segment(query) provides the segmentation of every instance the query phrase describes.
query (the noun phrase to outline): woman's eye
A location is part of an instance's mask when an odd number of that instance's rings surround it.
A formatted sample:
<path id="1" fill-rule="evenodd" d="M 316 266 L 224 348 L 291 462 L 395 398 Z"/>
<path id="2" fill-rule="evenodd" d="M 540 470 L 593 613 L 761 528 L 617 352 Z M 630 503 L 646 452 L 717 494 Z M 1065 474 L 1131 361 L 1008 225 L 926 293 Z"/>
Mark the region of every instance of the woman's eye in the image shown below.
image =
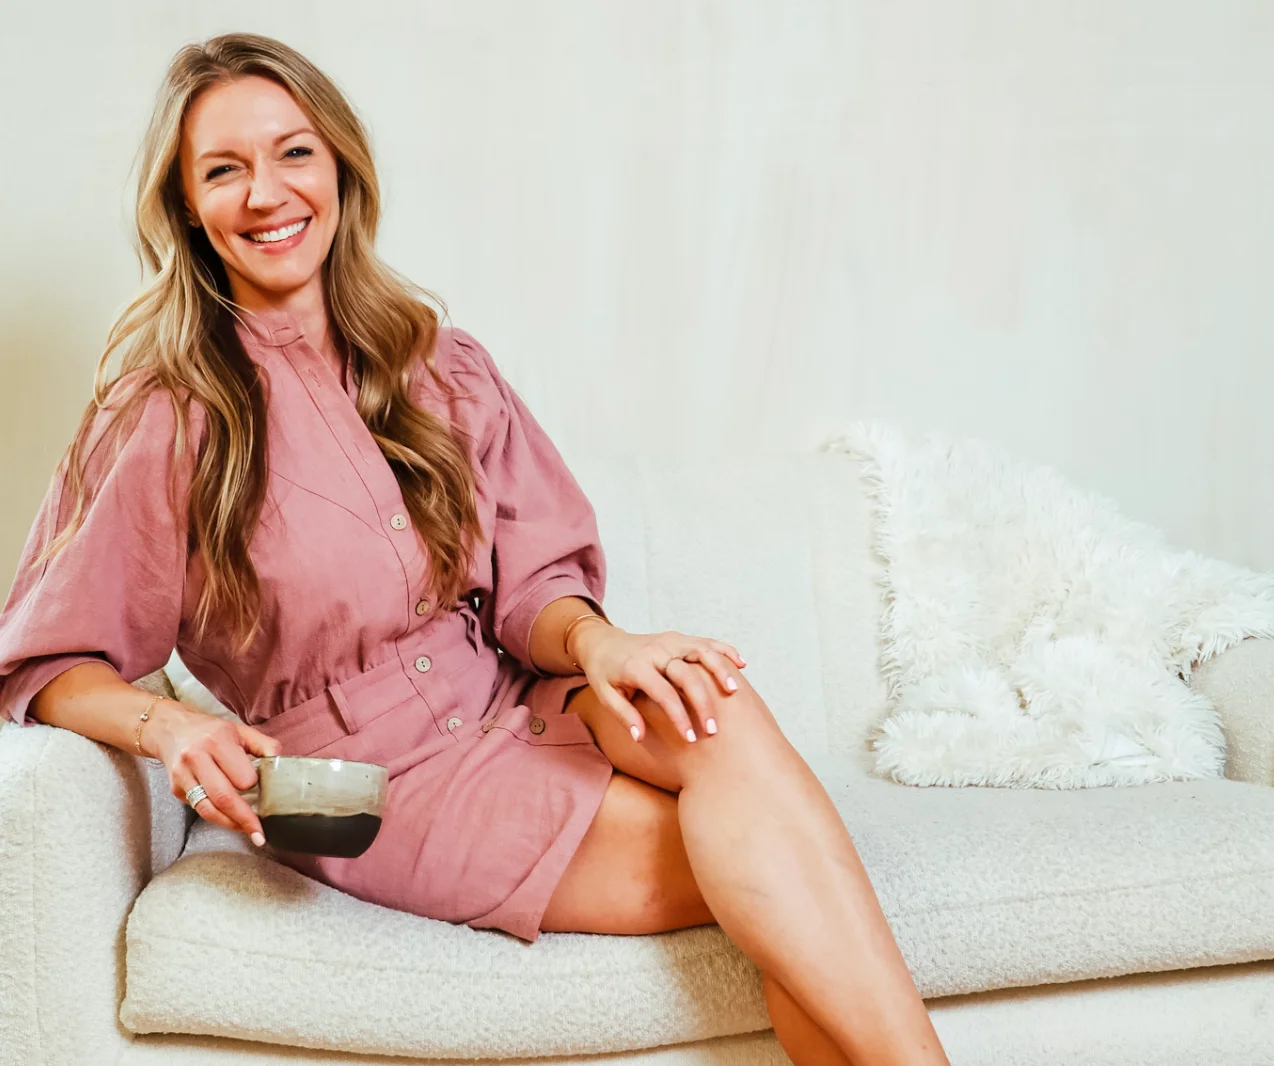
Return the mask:
<path id="1" fill-rule="evenodd" d="M 285 152 L 285 157 L 302 158 L 313 154 L 313 150 L 309 147 L 297 146 Z M 223 165 L 218 167 L 213 168 L 207 172 L 205 180 L 212 180 L 220 176 L 233 168 L 227 165 Z M 299 156 L 294 156 L 293 153 L 303 153 Z"/>

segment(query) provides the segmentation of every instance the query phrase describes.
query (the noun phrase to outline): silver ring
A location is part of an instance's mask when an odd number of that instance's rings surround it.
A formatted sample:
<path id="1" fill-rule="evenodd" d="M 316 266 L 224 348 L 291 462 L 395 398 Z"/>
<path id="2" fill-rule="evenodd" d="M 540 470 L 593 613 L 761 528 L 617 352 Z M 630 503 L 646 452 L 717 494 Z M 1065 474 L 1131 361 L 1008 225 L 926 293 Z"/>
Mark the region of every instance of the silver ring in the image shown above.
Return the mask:
<path id="1" fill-rule="evenodd" d="M 187 802 L 192 808 L 196 807 L 199 802 L 208 798 L 204 786 L 197 784 L 185 792 Z"/>

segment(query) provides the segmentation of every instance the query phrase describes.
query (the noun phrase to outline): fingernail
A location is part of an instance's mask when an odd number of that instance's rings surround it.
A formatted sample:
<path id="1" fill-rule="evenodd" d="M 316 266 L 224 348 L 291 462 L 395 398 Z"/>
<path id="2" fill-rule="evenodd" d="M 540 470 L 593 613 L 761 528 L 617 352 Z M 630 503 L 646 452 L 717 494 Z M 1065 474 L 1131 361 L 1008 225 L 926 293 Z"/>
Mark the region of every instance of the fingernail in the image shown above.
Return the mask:
<path id="1" fill-rule="evenodd" d="M 254 845 L 260 847 L 265 844 L 265 837 L 259 832 L 253 832 L 251 835 L 251 839 Z"/>
<path id="2" fill-rule="evenodd" d="M 708 718 L 705 723 L 705 727 L 708 734 L 712 735 L 717 732 L 717 725 L 714 718 Z"/>
<path id="3" fill-rule="evenodd" d="M 696 735 L 693 729 L 687 729 L 686 734 L 687 740 L 692 743 L 696 741 Z"/>
<path id="4" fill-rule="evenodd" d="M 726 689 L 731 692 L 737 691 L 738 687 L 737 683 L 733 677 L 727 677 L 726 682 Z"/>
<path id="5" fill-rule="evenodd" d="M 740 659 L 740 668 L 744 667 L 747 665 L 746 661 L 741 658 Z"/>
<path id="6" fill-rule="evenodd" d="M 640 741 L 640 733 L 639 729 L 635 724 L 630 727 L 630 732 L 632 736 L 635 741 Z"/>

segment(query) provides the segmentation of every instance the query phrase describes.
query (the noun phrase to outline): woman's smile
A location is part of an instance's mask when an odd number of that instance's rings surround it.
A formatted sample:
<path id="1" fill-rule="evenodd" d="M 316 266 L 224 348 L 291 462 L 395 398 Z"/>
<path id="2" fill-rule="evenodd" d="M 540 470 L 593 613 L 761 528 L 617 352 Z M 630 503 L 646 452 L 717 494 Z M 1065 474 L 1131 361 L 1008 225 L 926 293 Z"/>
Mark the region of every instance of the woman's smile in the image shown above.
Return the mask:
<path id="1" fill-rule="evenodd" d="M 244 232 L 238 235 L 255 249 L 265 254 L 283 254 L 300 244 L 308 231 L 312 215 L 298 221 L 270 228 L 260 228 Z"/>

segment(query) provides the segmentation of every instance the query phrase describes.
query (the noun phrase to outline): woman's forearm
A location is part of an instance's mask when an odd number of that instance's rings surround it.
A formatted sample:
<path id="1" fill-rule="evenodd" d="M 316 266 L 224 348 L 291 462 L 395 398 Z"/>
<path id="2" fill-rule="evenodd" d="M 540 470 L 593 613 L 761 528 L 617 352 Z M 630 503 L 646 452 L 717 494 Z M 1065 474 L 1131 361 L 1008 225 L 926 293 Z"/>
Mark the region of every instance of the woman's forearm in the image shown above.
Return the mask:
<path id="1" fill-rule="evenodd" d="M 570 596 L 553 600 L 540 611 L 532 626 L 529 643 L 531 661 L 544 672 L 565 675 L 580 673 L 575 664 L 579 659 L 581 642 L 586 641 L 589 631 L 601 628 L 598 622 L 584 622 L 576 626 L 570 634 L 571 648 L 566 647 L 564 635 L 569 624 L 581 615 L 590 614 L 600 618 L 588 601 L 578 597 Z"/>
<path id="2" fill-rule="evenodd" d="M 42 687 L 32 700 L 28 712 L 30 717 L 43 723 L 77 732 L 95 741 L 112 745 L 131 754 L 137 754 L 135 739 L 140 716 L 154 695 L 127 682 L 106 662 L 85 662 L 67 669 Z M 148 745 L 156 719 L 174 705 L 172 701 L 159 699 L 151 709 L 151 717 L 142 727 L 143 754 L 154 756 Z"/>

